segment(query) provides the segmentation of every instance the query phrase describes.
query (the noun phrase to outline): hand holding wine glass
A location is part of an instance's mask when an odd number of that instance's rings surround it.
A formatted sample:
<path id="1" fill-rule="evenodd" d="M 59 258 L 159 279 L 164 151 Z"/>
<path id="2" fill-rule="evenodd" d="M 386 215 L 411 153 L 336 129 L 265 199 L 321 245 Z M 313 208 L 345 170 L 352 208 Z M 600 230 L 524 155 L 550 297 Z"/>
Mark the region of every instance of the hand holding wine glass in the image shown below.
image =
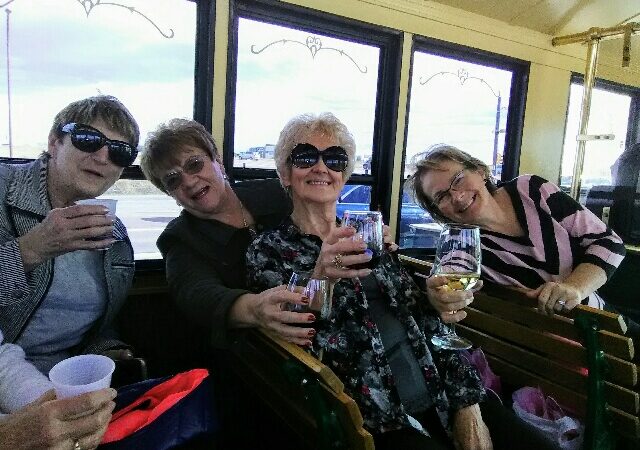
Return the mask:
<path id="1" fill-rule="evenodd" d="M 381 212 L 371 211 L 344 211 L 341 225 L 343 227 L 352 227 L 357 231 L 352 239 L 361 239 L 366 245 L 365 253 L 372 257 L 368 262 L 361 264 L 355 264 L 350 267 L 357 269 L 367 268 L 372 269 L 377 266 L 384 251 L 383 230 L 383 221 Z"/>
<path id="2" fill-rule="evenodd" d="M 328 319 L 331 313 L 331 303 L 329 281 L 327 277 L 317 277 L 313 276 L 312 272 L 293 272 L 288 284 L 288 290 L 302 294 L 310 301 L 305 305 L 290 303 L 286 304 L 286 310 L 302 313 L 309 313 L 314 315 L 316 319 L 314 323 L 315 324 Z M 300 324 L 306 327 L 307 324 Z"/>
<path id="3" fill-rule="evenodd" d="M 438 289 L 457 290 L 471 290 L 479 282 L 481 263 L 481 249 L 479 228 L 474 226 L 453 224 L 446 224 L 441 232 L 436 251 L 436 256 L 431 276 L 444 277 L 448 281 L 443 285 Z M 456 335 L 453 324 L 451 333 L 432 336 L 432 343 L 441 349 L 458 350 L 471 348 L 471 342 Z"/>

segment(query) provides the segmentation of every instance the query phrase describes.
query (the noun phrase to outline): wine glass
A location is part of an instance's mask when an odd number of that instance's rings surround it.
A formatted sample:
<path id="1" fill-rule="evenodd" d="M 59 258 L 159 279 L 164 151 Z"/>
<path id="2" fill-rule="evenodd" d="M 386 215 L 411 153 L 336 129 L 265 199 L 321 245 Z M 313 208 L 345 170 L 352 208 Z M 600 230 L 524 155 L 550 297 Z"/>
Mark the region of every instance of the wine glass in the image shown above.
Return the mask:
<path id="1" fill-rule="evenodd" d="M 315 325 L 328 319 L 331 313 L 332 303 L 329 294 L 329 281 L 327 277 L 314 277 L 312 272 L 293 272 L 288 284 L 288 291 L 300 293 L 309 298 L 309 303 L 305 305 L 290 303 L 285 304 L 285 309 L 296 312 L 305 313 L 313 313 L 316 317 Z M 299 326 L 308 326 L 305 324 L 296 324 L 290 325 Z"/>
<path id="2" fill-rule="evenodd" d="M 362 239 L 367 245 L 366 253 L 372 256 L 371 260 L 365 263 L 350 266 L 355 269 L 374 268 L 378 264 L 384 250 L 383 233 L 383 222 L 382 213 L 375 211 L 344 211 L 341 223 L 341 226 L 345 227 L 350 226 L 355 228 L 356 232 L 353 239 Z"/>
<path id="3" fill-rule="evenodd" d="M 479 227 L 461 224 L 446 224 L 442 229 L 437 246 L 432 275 L 447 278 L 448 283 L 439 289 L 462 290 L 470 290 L 477 284 L 480 276 L 481 260 L 481 248 Z M 445 334 L 432 336 L 431 341 L 438 348 L 449 350 L 462 350 L 470 348 L 472 344 L 469 340 L 459 337 L 455 332 L 454 324 L 450 324 L 451 331 Z"/>

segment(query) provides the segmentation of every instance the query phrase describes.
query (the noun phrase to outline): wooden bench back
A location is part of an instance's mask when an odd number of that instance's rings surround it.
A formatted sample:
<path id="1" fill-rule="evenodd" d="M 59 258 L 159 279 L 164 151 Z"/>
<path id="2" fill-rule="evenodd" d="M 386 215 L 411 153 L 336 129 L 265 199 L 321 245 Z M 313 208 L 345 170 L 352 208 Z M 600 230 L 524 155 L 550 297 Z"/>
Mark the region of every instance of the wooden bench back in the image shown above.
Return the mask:
<path id="1" fill-rule="evenodd" d="M 580 313 L 598 323 L 598 340 L 609 370 L 605 375 L 605 398 L 617 430 L 624 434 L 635 438 L 640 436 L 640 424 L 638 418 L 640 410 L 640 398 L 638 392 L 638 367 L 633 361 L 635 351 L 632 340 L 624 335 L 627 329 L 620 315 L 580 305 L 565 316 L 557 315 L 548 316 L 537 311 L 535 299 L 531 299 L 518 292 L 496 287 L 487 287 L 475 295 L 474 302 L 467 309 L 468 317 L 456 327 L 458 333 L 468 338 L 483 349 L 494 371 L 512 386 L 538 386 L 546 393 L 553 396 L 561 405 L 582 417 L 587 413 L 587 352 L 580 332 L 574 321 Z"/>
<path id="2" fill-rule="evenodd" d="M 330 369 L 296 345 L 286 342 L 275 336 L 259 330 L 248 330 L 235 340 L 231 349 L 234 361 L 233 367 L 247 383 L 251 383 L 262 398 L 301 438 L 303 442 L 309 443 L 309 448 L 345 448 L 357 450 L 374 450 L 373 436 L 363 428 L 363 420 L 355 401 L 344 392 L 344 385 Z M 333 436 L 336 440 L 326 441 Z"/>

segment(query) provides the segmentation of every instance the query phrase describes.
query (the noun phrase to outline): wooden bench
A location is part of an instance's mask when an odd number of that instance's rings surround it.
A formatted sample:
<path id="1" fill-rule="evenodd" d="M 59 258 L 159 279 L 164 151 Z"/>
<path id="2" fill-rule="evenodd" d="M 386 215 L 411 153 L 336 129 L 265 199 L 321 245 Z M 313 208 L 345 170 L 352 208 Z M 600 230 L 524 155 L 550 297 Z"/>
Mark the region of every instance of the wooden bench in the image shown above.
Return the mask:
<path id="1" fill-rule="evenodd" d="M 467 318 L 456 326 L 457 333 L 468 338 L 476 345 L 482 348 L 493 370 L 508 385 L 514 388 L 525 386 L 539 386 L 546 394 L 554 397 L 563 407 L 583 420 L 585 424 L 585 448 L 607 448 L 619 436 L 636 441 L 640 438 L 638 379 L 638 367 L 633 360 L 635 352 L 632 340 L 625 335 L 626 327 L 623 318 L 619 315 L 581 305 L 566 314 L 549 316 L 536 311 L 537 301 L 515 291 L 496 286 L 486 286 L 476 294 L 474 302 L 467 308 Z M 402 262 L 419 276 L 424 277 L 430 267 L 419 260 L 403 257 Z"/>
<path id="2" fill-rule="evenodd" d="M 262 330 L 252 329 L 241 333 L 234 341 L 231 348 L 233 370 L 269 405 L 274 414 L 279 415 L 282 421 L 288 424 L 291 432 L 297 434 L 301 442 L 308 444 L 308 449 L 339 449 L 374 450 L 372 435 L 363 428 L 363 420 L 355 401 L 344 392 L 344 385 L 330 369 L 296 345 L 287 342 Z"/>

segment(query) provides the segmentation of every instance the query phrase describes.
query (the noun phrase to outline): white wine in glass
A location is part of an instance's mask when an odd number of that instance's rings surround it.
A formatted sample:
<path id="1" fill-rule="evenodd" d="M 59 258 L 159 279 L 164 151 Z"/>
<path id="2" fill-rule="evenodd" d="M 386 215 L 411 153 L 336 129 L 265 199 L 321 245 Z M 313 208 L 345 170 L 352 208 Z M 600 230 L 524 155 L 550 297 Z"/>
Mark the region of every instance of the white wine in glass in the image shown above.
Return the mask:
<path id="1" fill-rule="evenodd" d="M 441 232 L 438 242 L 432 275 L 446 278 L 448 283 L 439 289 L 464 290 L 470 290 L 478 283 L 481 267 L 481 248 L 479 228 L 475 226 L 455 224 L 446 224 Z M 451 332 L 445 334 L 432 336 L 431 340 L 433 344 L 439 348 L 449 350 L 463 350 L 471 347 L 473 343 L 457 335 L 453 324 L 450 324 Z"/>

